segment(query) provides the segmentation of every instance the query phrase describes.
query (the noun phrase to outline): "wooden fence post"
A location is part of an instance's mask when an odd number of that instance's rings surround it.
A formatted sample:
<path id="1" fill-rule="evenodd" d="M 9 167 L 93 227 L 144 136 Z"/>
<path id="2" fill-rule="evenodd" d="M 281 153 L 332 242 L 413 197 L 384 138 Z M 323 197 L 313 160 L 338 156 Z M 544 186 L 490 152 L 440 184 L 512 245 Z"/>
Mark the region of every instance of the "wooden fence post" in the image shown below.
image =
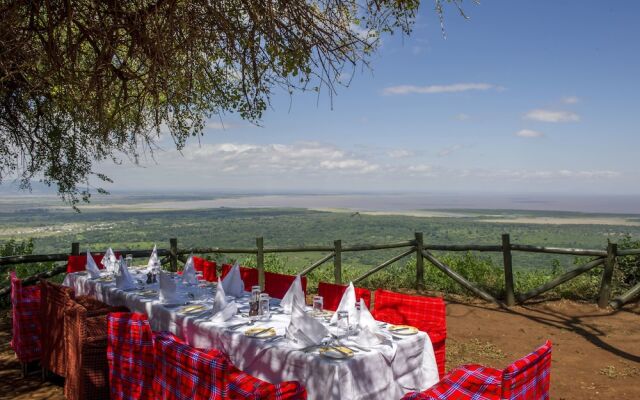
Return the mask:
<path id="1" fill-rule="evenodd" d="M 611 285 L 613 273 L 615 267 L 617 263 L 617 244 L 608 242 L 607 249 L 607 257 L 606 257 L 603 271 L 601 284 L 600 288 L 598 306 L 601 308 L 606 308 L 609 302 L 611 294 Z"/>
<path id="2" fill-rule="evenodd" d="M 79 255 L 80 249 L 80 244 L 77 242 L 73 242 L 71 246 L 71 255 Z"/>
<path id="3" fill-rule="evenodd" d="M 335 240 L 334 243 L 334 281 L 337 285 L 342 283 L 342 245 L 341 240 Z"/>
<path id="4" fill-rule="evenodd" d="M 178 243 L 177 238 L 170 238 L 170 271 L 175 272 L 177 271 L 177 261 L 178 261 L 177 257 Z"/>
<path id="5" fill-rule="evenodd" d="M 415 232 L 416 263 L 416 288 L 420 290 L 424 289 L 424 259 L 422 254 L 424 249 L 423 232 Z"/>
<path id="6" fill-rule="evenodd" d="M 259 284 L 262 290 L 264 290 L 265 286 L 264 258 L 264 242 L 263 237 L 257 237 L 256 240 L 257 253 L 256 254 L 256 261 L 258 272 L 258 276 Z"/>
<path id="7" fill-rule="evenodd" d="M 502 247 L 504 268 L 505 288 L 505 303 L 508 307 L 515 305 L 515 299 L 514 286 L 512 266 L 512 259 L 510 239 L 510 234 L 502 234 Z"/>

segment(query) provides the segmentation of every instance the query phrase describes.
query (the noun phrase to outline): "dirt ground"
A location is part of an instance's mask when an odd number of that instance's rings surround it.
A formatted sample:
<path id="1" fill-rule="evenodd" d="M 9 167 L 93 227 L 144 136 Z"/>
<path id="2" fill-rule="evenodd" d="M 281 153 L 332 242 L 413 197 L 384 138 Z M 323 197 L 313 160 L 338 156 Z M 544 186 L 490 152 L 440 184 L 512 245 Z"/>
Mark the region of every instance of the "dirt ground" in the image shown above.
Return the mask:
<path id="1" fill-rule="evenodd" d="M 636 304 L 616 312 L 598 309 L 595 305 L 564 301 L 555 301 L 516 307 L 506 311 L 483 302 L 463 302 L 449 301 L 447 307 L 447 369 L 466 363 L 477 363 L 500 368 L 531 351 L 547 339 L 553 342 L 551 385 L 551 399 L 640 399 L 640 305 Z M 23 380 L 17 361 L 9 346 L 11 325 L 8 311 L 4 310 L 0 313 L 0 399 L 64 399 L 60 383 L 42 383 L 38 371 Z"/>

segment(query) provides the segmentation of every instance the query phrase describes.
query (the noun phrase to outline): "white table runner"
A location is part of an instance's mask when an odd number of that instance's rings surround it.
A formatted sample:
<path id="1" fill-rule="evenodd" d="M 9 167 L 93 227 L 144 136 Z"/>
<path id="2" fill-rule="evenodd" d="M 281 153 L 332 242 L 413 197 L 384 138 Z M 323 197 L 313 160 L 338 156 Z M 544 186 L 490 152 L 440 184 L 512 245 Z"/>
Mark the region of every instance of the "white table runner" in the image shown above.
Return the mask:
<path id="1" fill-rule="evenodd" d="M 297 380 L 306 387 L 309 399 L 400 399 L 407 391 L 424 390 L 438 381 L 438 372 L 432 345 L 428 336 L 423 332 L 393 342 L 393 346 L 379 346 L 371 348 L 370 352 L 358 351 L 351 359 L 332 361 L 320 356 L 317 352 L 306 353 L 298 350 L 285 339 L 268 343 L 262 340 L 247 337 L 243 333 L 247 326 L 232 331 L 225 327 L 249 320 L 239 314 L 223 324 L 209 322 L 210 316 L 187 316 L 179 313 L 179 307 L 166 307 L 158 301 L 157 297 L 144 297 L 135 291 L 127 292 L 117 289 L 113 282 L 93 280 L 80 272 L 66 275 L 63 285 L 75 288 L 76 295 L 87 295 L 114 306 L 124 305 L 132 311 L 147 314 L 153 330 L 171 332 L 185 339 L 190 345 L 200 348 L 216 348 L 228 354 L 235 365 L 242 370 L 261 379 L 274 383 L 290 380 Z M 210 307 L 216 290 L 212 287 L 200 288 L 177 285 L 180 301 L 190 301 L 188 293 L 200 291 L 201 296 L 193 304 L 201 303 Z M 291 316 L 275 312 L 269 321 L 258 321 L 253 327 L 274 327 L 278 335 L 283 335 Z M 241 310 L 248 308 L 248 296 L 236 300 Z M 132 269 L 133 278 L 143 279 L 147 277 Z M 145 286 L 150 289 L 157 289 L 157 284 Z"/>

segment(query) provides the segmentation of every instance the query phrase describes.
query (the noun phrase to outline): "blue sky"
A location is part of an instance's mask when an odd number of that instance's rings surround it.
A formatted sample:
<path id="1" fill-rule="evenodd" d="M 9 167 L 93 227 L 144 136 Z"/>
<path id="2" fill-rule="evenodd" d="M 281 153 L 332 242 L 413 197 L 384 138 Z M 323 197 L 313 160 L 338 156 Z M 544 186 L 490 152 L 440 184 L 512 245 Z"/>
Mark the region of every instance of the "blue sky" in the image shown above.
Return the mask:
<path id="1" fill-rule="evenodd" d="M 161 143 L 165 151 L 156 154 L 157 162 L 145 161 L 142 168 L 127 164 L 102 168 L 117 181 L 110 189 L 136 189 L 159 188 L 171 179 L 176 189 L 260 191 L 300 190 L 305 191 L 407 191 L 596 193 L 640 194 L 640 123 L 640 26 L 636 19 L 640 12 L 640 1 L 485 1 L 478 6 L 467 0 L 464 7 L 470 19 L 464 21 L 451 6 L 445 10 L 446 36 L 444 40 L 431 1 L 423 2 L 412 36 L 384 36 L 381 48 L 371 60 L 371 69 L 357 68 L 348 87 L 341 87 L 331 101 L 327 95 L 276 93 L 260 127 L 252 126 L 231 115 L 218 119 L 212 120 L 202 139 L 190 142 L 181 156 L 166 141 Z"/>

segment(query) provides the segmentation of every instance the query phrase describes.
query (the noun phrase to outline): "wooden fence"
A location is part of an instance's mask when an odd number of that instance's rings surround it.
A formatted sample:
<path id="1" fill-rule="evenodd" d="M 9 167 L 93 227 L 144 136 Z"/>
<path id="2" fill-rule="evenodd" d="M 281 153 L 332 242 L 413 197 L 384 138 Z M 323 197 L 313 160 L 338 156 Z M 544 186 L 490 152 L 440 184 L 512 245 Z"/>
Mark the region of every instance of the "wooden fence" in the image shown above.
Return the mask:
<path id="1" fill-rule="evenodd" d="M 423 233 L 417 232 L 412 240 L 382 244 L 359 244 L 344 246 L 341 240 L 335 240 L 332 246 L 265 247 L 263 237 L 256 238 L 256 246 L 251 248 L 225 248 L 215 247 L 180 249 L 176 237 L 169 240 L 169 249 L 157 249 L 163 265 L 168 264 L 168 270 L 177 271 L 178 261 L 185 262 L 187 254 L 255 254 L 260 286 L 264 287 L 264 254 L 272 253 L 327 252 L 324 256 L 298 273 L 305 275 L 333 259 L 334 283 L 342 284 L 342 253 L 391 249 L 402 249 L 402 252 L 370 270 L 352 281 L 356 284 L 400 260 L 413 254 L 416 258 L 416 289 L 424 289 L 424 259 L 451 279 L 478 297 L 504 307 L 508 307 L 526 302 L 596 267 L 603 266 L 598 302 L 599 307 L 604 308 L 609 305 L 616 309 L 636 298 L 640 293 L 640 283 L 625 293 L 611 300 L 613 273 L 617 266 L 617 261 L 620 256 L 640 255 L 640 249 L 632 249 L 618 250 L 616 243 L 609 243 L 605 250 L 549 247 L 515 244 L 511 243 L 509 234 L 502 234 L 500 245 L 435 245 L 424 243 Z M 433 251 L 462 252 L 473 251 L 502 253 L 504 272 L 505 294 L 503 299 L 498 299 L 480 288 L 434 256 Z M 578 266 L 572 267 L 563 274 L 540 286 L 523 293 L 515 293 L 512 259 L 512 252 L 527 252 L 570 255 L 591 257 L 590 261 Z M 41 255 L 29 255 L 0 257 L 0 270 L 12 265 L 28 263 L 66 261 L 69 255 L 79 255 L 80 243 L 72 243 L 70 254 L 65 253 Z M 24 279 L 24 285 L 35 283 L 41 278 L 48 278 L 66 271 L 66 265 L 60 265 L 51 270 Z M 149 250 L 118 250 L 122 254 L 130 254 L 136 258 L 149 256 Z M 9 287 L 0 289 L 0 296 L 5 296 L 9 291 Z"/>

